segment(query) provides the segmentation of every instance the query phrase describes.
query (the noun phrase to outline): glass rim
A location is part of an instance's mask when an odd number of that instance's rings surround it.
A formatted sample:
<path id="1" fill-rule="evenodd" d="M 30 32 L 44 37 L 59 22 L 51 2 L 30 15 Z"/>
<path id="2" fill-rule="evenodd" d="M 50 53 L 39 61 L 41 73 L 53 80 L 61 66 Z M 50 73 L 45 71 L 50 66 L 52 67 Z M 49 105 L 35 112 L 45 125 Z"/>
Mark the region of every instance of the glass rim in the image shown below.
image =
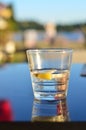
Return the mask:
<path id="1" fill-rule="evenodd" d="M 72 48 L 31 48 L 26 50 L 27 53 L 32 52 L 30 53 L 37 52 L 58 52 L 63 53 L 61 52 L 70 53 L 71 52 L 72 54 L 73 50 Z"/>

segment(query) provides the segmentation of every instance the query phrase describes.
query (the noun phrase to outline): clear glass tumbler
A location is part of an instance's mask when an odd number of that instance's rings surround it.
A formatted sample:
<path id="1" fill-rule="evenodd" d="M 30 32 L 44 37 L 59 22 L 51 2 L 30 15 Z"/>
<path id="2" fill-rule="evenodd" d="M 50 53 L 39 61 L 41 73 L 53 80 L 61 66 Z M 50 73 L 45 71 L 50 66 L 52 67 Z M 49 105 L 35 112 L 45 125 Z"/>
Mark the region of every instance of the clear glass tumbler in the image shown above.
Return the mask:
<path id="1" fill-rule="evenodd" d="M 41 100 L 51 101 L 55 101 L 60 100 L 66 98 L 67 95 L 68 85 L 70 74 L 70 70 L 72 58 L 72 49 L 62 48 L 55 48 L 57 49 L 47 48 L 49 49 L 45 48 L 47 49 L 29 49 L 26 51 L 27 55 L 28 63 L 30 71 L 31 78 L 33 91 L 35 99 L 40 101 Z"/>

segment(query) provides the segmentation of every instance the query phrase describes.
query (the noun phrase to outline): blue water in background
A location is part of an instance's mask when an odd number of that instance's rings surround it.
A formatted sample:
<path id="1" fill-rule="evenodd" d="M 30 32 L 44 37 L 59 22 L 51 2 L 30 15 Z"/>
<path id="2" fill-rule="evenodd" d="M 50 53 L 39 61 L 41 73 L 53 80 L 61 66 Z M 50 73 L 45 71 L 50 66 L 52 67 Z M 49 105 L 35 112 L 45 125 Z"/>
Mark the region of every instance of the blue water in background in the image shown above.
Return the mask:
<path id="1" fill-rule="evenodd" d="M 80 38 L 84 38 L 84 36 L 82 32 L 64 32 L 60 33 L 60 35 L 68 39 L 69 40 L 78 40 Z"/>
<path id="2" fill-rule="evenodd" d="M 58 35 L 67 39 L 71 41 L 72 40 L 73 41 L 74 40 L 75 41 L 81 38 L 82 40 L 84 37 L 84 36 L 82 32 L 80 31 L 78 32 L 57 32 L 56 37 L 58 37 Z M 21 32 L 17 33 L 15 33 L 13 37 L 14 42 L 15 41 L 19 41 L 17 42 L 22 41 L 23 41 L 24 37 L 24 34 Z M 37 32 L 37 39 L 38 41 L 43 40 L 45 39 L 46 35 L 46 33 L 44 32 Z"/>

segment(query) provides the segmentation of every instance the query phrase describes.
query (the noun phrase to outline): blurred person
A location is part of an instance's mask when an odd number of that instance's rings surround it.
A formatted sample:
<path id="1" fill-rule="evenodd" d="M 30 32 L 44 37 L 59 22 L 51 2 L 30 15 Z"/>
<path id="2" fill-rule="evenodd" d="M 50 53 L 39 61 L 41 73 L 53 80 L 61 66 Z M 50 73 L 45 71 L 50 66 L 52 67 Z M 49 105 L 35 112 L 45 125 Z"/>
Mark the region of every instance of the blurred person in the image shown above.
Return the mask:
<path id="1" fill-rule="evenodd" d="M 55 43 L 56 37 L 56 29 L 54 24 L 52 23 L 48 23 L 45 25 L 46 37 L 49 42 L 51 46 L 52 45 Z"/>
<path id="2" fill-rule="evenodd" d="M 24 34 L 24 42 L 25 48 L 32 48 L 36 47 L 37 39 L 37 31 L 33 29 L 29 30 L 26 30 Z"/>

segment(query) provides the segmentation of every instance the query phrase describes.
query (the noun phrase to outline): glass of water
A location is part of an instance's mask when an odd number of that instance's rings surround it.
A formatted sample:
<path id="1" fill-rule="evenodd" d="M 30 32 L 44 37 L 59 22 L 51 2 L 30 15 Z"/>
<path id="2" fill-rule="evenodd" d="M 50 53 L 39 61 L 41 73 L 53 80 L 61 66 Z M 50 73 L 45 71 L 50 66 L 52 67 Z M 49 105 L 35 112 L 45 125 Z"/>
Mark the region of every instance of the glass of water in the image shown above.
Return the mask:
<path id="1" fill-rule="evenodd" d="M 72 49 L 62 48 L 55 48 L 57 49 L 47 48 L 49 49 L 45 48 L 47 49 L 29 49 L 26 51 L 27 55 L 28 63 L 30 71 L 31 78 L 33 91 L 34 97 L 36 100 L 41 101 L 57 101 L 66 98 L 68 89 L 68 85 L 70 74 L 70 70 L 72 58 Z"/>

